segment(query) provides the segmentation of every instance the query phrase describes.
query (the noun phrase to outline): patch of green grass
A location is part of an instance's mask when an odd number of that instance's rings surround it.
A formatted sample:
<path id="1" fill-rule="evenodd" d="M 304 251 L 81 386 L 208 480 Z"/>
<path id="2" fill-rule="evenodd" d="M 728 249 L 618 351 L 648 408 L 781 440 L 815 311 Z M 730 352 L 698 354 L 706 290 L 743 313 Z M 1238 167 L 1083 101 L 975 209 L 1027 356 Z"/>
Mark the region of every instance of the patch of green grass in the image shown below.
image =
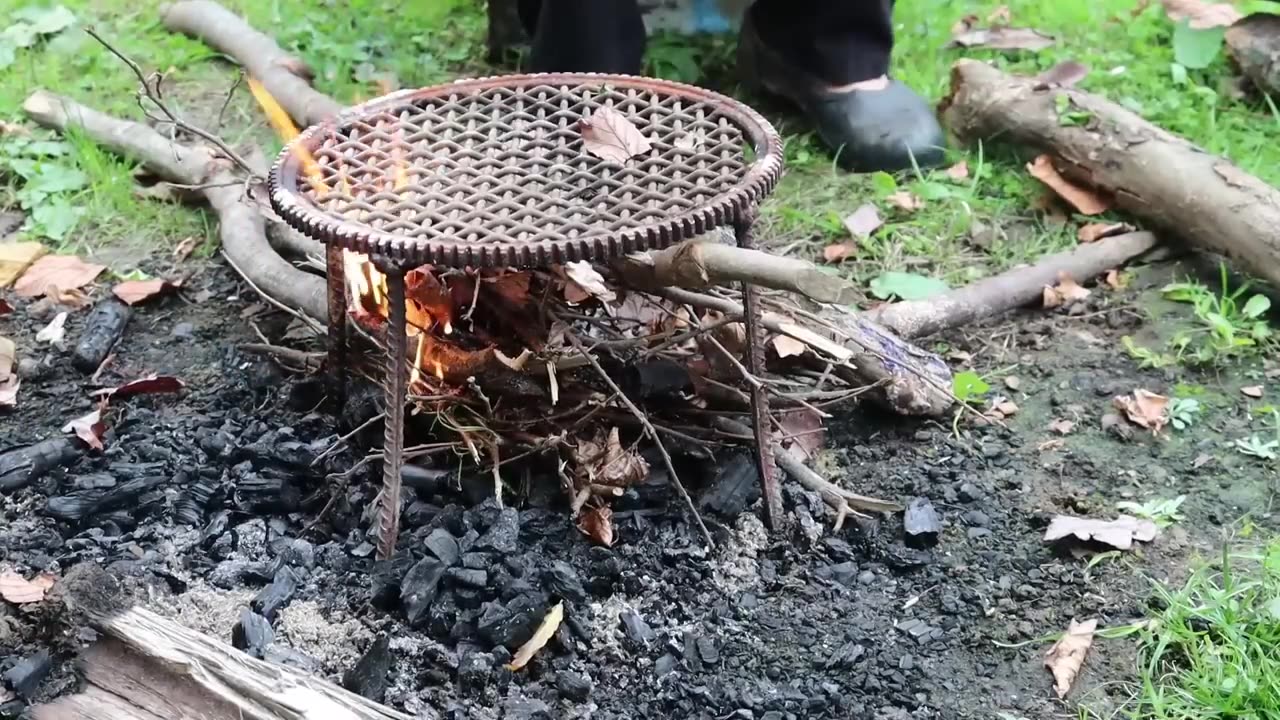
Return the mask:
<path id="1" fill-rule="evenodd" d="M 1232 555 L 1225 550 L 1220 563 L 1197 570 L 1182 588 L 1157 587 L 1157 600 L 1161 609 L 1141 634 L 1140 679 L 1133 717 L 1145 720 L 1170 720 L 1261 719 L 1280 717 L 1280 542 L 1273 541 L 1256 553 Z"/>

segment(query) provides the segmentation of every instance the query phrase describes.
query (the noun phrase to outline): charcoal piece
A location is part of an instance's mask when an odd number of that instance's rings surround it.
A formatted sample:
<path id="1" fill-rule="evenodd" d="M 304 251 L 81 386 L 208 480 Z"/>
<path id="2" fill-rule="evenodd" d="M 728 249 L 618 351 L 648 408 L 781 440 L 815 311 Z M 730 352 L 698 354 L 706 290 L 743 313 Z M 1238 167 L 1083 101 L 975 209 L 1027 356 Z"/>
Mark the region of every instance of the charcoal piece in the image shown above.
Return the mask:
<path id="1" fill-rule="evenodd" d="M 941 520 L 930 501 L 925 498 L 917 497 L 910 501 L 905 511 L 903 521 L 906 541 L 908 545 L 918 548 L 928 547 L 937 543 L 939 534 L 942 530 Z"/>
<path id="2" fill-rule="evenodd" d="M 108 489 L 116 486 L 118 482 L 114 476 L 108 473 L 89 473 L 76 476 L 72 483 L 77 490 L 89 490 Z"/>
<path id="3" fill-rule="evenodd" d="M 683 636 L 683 642 L 681 647 L 683 658 L 688 669 L 695 671 L 701 671 L 703 668 L 703 663 L 697 645 L 698 638 L 691 632 L 686 632 Z"/>
<path id="4" fill-rule="evenodd" d="M 447 571 L 447 577 L 456 585 L 467 588 L 480 589 L 486 587 L 488 580 L 488 575 L 484 570 L 460 568 L 452 568 Z"/>
<path id="5" fill-rule="evenodd" d="M 856 642 L 847 642 L 832 653 L 827 659 L 824 664 L 825 669 L 853 670 L 858 660 L 865 654 L 866 650 L 862 645 Z"/>
<path id="6" fill-rule="evenodd" d="M 288 541 L 279 552 L 285 563 L 293 567 L 312 568 L 316 561 L 314 544 L 304 539 L 296 538 Z"/>
<path id="7" fill-rule="evenodd" d="M 274 632 L 270 623 L 265 617 L 245 607 L 241 612 L 240 617 L 232 632 L 232 646 L 255 658 L 262 658 L 267 647 L 274 641 Z"/>
<path id="8" fill-rule="evenodd" d="M 447 589 L 439 593 L 427 612 L 425 624 L 425 628 L 430 635 L 437 638 L 449 637 L 459 624 L 459 617 L 462 609 L 454 591 Z M 473 633 L 469 631 L 462 636 L 468 637 Z"/>
<path id="9" fill-rule="evenodd" d="M 819 568 L 815 573 L 820 577 L 831 580 L 845 586 L 851 587 L 856 584 L 859 570 L 857 564 L 851 561 L 844 562 Z"/>
<path id="10" fill-rule="evenodd" d="M 564 561 L 554 561 L 548 569 L 543 572 L 543 580 L 547 590 L 557 597 L 573 602 L 581 603 L 586 601 L 587 593 L 575 569 Z"/>
<path id="11" fill-rule="evenodd" d="M 413 500 L 403 513 L 403 521 L 406 527 L 413 528 L 421 527 L 426 525 L 430 522 L 439 514 L 440 510 L 438 506 L 419 500 Z"/>
<path id="12" fill-rule="evenodd" d="M 624 370 L 620 383 L 629 396 L 644 399 L 662 399 L 676 396 L 692 387 L 691 376 L 687 365 L 663 358 L 631 364 Z"/>
<path id="13" fill-rule="evenodd" d="M 21 700 L 15 699 L 5 702 L 0 702 L 0 720 L 21 720 L 26 709 L 26 703 Z"/>
<path id="14" fill-rule="evenodd" d="M 86 373 L 95 372 L 122 336 L 131 313 L 130 309 L 127 305 L 110 298 L 97 304 L 87 318 L 81 335 L 72 355 L 72 364 L 76 369 Z"/>
<path id="15" fill-rule="evenodd" d="M 453 473 L 449 470 L 423 467 L 407 463 L 402 469 L 401 477 L 404 486 L 420 491 L 428 495 L 436 494 L 448 489 Z"/>
<path id="16" fill-rule="evenodd" d="M 656 676 L 661 677 L 669 674 L 675 670 L 679 662 L 677 657 L 667 653 L 657 660 L 654 665 L 654 672 Z"/>
<path id="17" fill-rule="evenodd" d="M 299 670 L 306 674 L 318 674 L 322 668 L 321 663 L 316 659 L 281 643 L 273 643 L 266 650 L 262 659 L 270 663 Z"/>
<path id="18" fill-rule="evenodd" d="M 221 429 L 207 428 L 199 428 L 195 434 L 197 446 L 211 458 L 216 459 L 227 456 L 235 444 L 235 440 L 231 434 Z"/>
<path id="19" fill-rule="evenodd" d="M 469 509 L 463 514 L 463 521 L 468 527 L 473 528 L 480 532 L 484 532 L 498 522 L 503 511 L 503 507 L 499 505 L 492 493 L 492 478 L 490 477 L 487 494 L 482 501 Z"/>
<path id="20" fill-rule="evenodd" d="M 15 448 L 0 452 L 0 492 L 9 492 L 17 490 L 42 477 L 52 469 L 63 466 L 68 466 L 80 457 L 84 449 L 83 443 L 67 437 L 60 437 L 31 445 Z"/>
<path id="21" fill-rule="evenodd" d="M 428 535 L 424 542 L 427 551 L 433 555 L 446 566 L 451 566 L 458 562 L 460 554 L 457 540 L 445 528 L 437 528 Z"/>
<path id="22" fill-rule="evenodd" d="M 465 587 L 460 585 L 453 588 L 453 594 L 456 599 L 459 608 L 466 609 L 477 609 L 487 600 L 491 599 L 491 595 L 484 592 L 482 588 Z"/>
<path id="23" fill-rule="evenodd" d="M 35 654 L 25 658 L 3 673 L 3 682 L 18 695 L 30 699 L 35 693 L 52 666 L 50 656 L 47 650 L 41 650 Z"/>
<path id="24" fill-rule="evenodd" d="M 709 637 L 702 636 L 697 638 L 696 643 L 697 651 L 702 662 L 710 667 L 718 664 L 720 658 L 719 653 L 719 649 L 714 639 Z"/>
<path id="25" fill-rule="evenodd" d="M 342 686 L 348 690 L 378 703 L 383 701 L 388 686 L 390 670 L 393 662 L 393 657 L 390 651 L 390 635 L 383 634 L 373 642 L 361 658 L 342 675 Z"/>
<path id="26" fill-rule="evenodd" d="M 235 482 L 235 500 L 238 507 L 254 515 L 295 512 L 299 507 L 301 500 L 301 492 L 289 479 L 278 474 L 258 473 L 249 472 Z"/>
<path id="27" fill-rule="evenodd" d="M 70 522 L 78 522 L 90 516 L 117 510 L 123 513 L 123 519 L 130 525 L 152 508 L 161 497 L 146 498 L 146 494 L 166 483 L 167 478 L 160 476 L 133 479 L 111 488 L 79 491 L 63 496 L 49 498 L 46 503 L 46 513 L 52 517 Z"/>
<path id="28" fill-rule="evenodd" d="M 547 599 L 543 594 L 527 593 L 518 596 L 505 603 L 496 601 L 484 604 L 477 622 L 477 632 L 494 646 L 500 645 L 513 650 L 529 639 L 537 625 L 541 622 L 549 606 Z"/>
<path id="29" fill-rule="evenodd" d="M 621 613 L 620 620 L 627 638 L 634 644 L 641 648 L 647 648 L 657 636 L 642 616 L 633 610 L 627 609 Z"/>
<path id="30" fill-rule="evenodd" d="M 408 553 L 398 553 L 389 559 L 375 562 L 370 573 L 371 587 L 371 601 L 374 606 L 386 610 L 392 610 L 398 603 L 401 596 L 402 582 L 405 576 L 415 564 L 415 559 Z"/>
<path id="31" fill-rule="evenodd" d="M 736 518 L 747 507 L 759 497 L 760 491 L 758 471 L 753 460 L 745 454 L 740 453 L 735 455 L 720 468 L 715 478 L 699 500 L 700 506 L 707 511 L 728 519 Z"/>
<path id="32" fill-rule="evenodd" d="M 508 699 L 504 704 L 502 717 L 506 720 L 551 720 L 552 716 L 550 708 L 545 701 L 534 698 L 518 698 L 514 697 Z"/>
<path id="33" fill-rule="evenodd" d="M 519 522 L 519 513 L 513 508 L 504 508 L 499 514 L 497 519 L 489 528 L 475 543 L 473 550 L 495 553 L 501 555 L 509 555 L 518 552 Z"/>
<path id="34" fill-rule="evenodd" d="M 482 690 L 490 681 L 493 677 L 496 663 L 494 656 L 489 653 L 472 651 L 463 654 L 460 660 L 457 673 L 459 682 L 463 690 L 467 692 L 476 692 Z"/>
<path id="35" fill-rule="evenodd" d="M 441 579 L 447 570 L 447 566 L 435 558 L 428 557 L 421 560 L 412 567 L 404 577 L 401 587 L 401 601 L 408 621 L 411 626 L 418 627 L 426 619 L 428 610 L 436 597 Z"/>
<path id="36" fill-rule="evenodd" d="M 203 523 L 206 511 L 219 489 L 219 483 L 199 477 L 193 478 L 190 472 L 180 471 L 174 475 L 172 486 L 180 488 L 184 488 L 179 498 L 175 504 L 174 516 L 177 522 L 187 525 L 198 525 Z"/>
<path id="37" fill-rule="evenodd" d="M 488 557 L 482 553 L 470 552 L 461 556 L 461 563 L 462 567 L 470 569 L 486 569 L 493 563 Z"/>
<path id="38" fill-rule="evenodd" d="M 251 603 L 251 607 L 257 612 L 269 620 L 273 622 L 278 611 L 287 605 L 290 601 L 297 588 L 297 578 L 293 570 L 289 566 L 279 568 L 271 583 L 261 590 Z"/>

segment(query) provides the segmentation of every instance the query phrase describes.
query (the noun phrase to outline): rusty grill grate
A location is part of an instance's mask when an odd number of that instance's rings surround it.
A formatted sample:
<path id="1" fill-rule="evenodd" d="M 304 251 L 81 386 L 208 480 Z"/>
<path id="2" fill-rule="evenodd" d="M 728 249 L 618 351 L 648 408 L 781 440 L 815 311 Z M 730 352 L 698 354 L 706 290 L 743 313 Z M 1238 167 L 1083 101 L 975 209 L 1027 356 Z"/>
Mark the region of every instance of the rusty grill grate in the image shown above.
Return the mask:
<path id="1" fill-rule="evenodd" d="M 287 148 L 272 177 L 272 201 L 290 222 L 308 234 L 353 249 L 415 262 L 458 266 L 531 265 L 607 256 L 671 243 L 730 221 L 735 209 L 759 200 L 775 183 L 781 167 L 780 141 L 768 123 L 743 105 L 706 90 L 648 79 L 584 75 L 534 75 L 463 81 L 440 87 L 395 94 L 352 109 L 330 125 L 311 128 L 296 141 L 306 153 Z M 650 140 L 651 149 L 621 165 L 600 159 L 585 150 L 577 122 L 606 106 L 624 115 Z"/>

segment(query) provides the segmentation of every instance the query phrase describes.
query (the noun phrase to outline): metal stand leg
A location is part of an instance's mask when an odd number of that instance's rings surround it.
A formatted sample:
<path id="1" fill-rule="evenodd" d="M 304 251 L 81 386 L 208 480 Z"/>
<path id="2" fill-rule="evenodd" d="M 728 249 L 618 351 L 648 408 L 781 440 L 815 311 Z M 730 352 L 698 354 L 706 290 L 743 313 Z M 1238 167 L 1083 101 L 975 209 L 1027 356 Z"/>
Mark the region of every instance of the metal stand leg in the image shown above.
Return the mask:
<path id="1" fill-rule="evenodd" d="M 326 272 L 328 296 L 328 369 L 328 390 L 330 405 L 338 412 L 345 402 L 345 383 L 343 373 L 346 366 L 347 344 L 347 305 L 345 272 L 341 247 L 329 244 L 326 249 Z"/>
<path id="2" fill-rule="evenodd" d="M 382 502 L 379 514 L 379 528 L 377 558 L 384 561 L 393 555 L 398 537 L 404 438 L 404 409 L 408 382 L 406 323 L 405 276 L 403 268 L 389 267 L 382 271 L 386 274 L 389 308 L 389 316 L 386 328 L 387 365 L 384 378 L 385 401 Z"/>
<path id="3" fill-rule="evenodd" d="M 760 479 L 765 509 L 765 524 L 771 530 L 779 529 L 783 522 L 783 511 L 780 491 L 777 480 L 777 469 L 773 457 L 768 398 L 763 386 L 753 385 L 751 389 L 751 400 L 756 450 L 755 457 Z M 755 377 L 762 377 L 765 366 L 765 346 L 760 307 L 756 289 L 750 283 L 743 283 L 743 293 L 747 338 L 746 367 Z M 738 246 L 745 249 L 753 249 L 752 231 L 755 209 L 750 207 L 734 225 Z"/>

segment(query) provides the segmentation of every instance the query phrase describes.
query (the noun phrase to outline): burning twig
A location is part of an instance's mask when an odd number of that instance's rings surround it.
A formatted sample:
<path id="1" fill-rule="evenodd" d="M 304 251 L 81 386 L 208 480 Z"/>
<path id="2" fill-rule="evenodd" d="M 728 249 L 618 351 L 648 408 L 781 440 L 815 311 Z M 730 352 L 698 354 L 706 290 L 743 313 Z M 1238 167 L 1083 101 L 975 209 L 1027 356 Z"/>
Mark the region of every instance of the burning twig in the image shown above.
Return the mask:
<path id="1" fill-rule="evenodd" d="M 648 418 L 627 396 L 599 364 L 573 332 L 566 332 L 565 336 L 575 349 L 627 407 L 630 412 L 643 427 L 646 433 L 658 449 L 672 483 L 685 502 L 695 522 L 702 534 L 708 548 L 714 547 L 714 541 L 701 516 L 674 468 L 673 462 L 658 432 Z"/>

